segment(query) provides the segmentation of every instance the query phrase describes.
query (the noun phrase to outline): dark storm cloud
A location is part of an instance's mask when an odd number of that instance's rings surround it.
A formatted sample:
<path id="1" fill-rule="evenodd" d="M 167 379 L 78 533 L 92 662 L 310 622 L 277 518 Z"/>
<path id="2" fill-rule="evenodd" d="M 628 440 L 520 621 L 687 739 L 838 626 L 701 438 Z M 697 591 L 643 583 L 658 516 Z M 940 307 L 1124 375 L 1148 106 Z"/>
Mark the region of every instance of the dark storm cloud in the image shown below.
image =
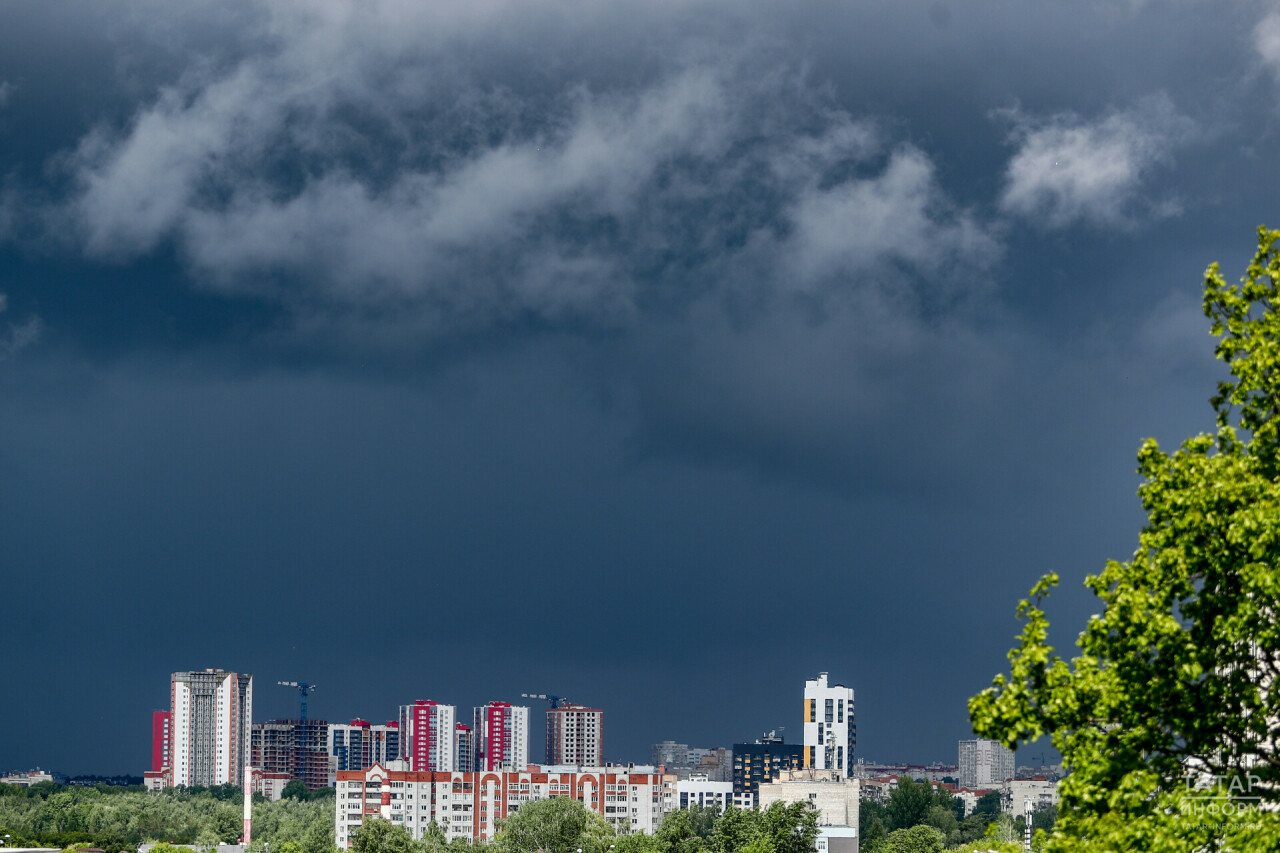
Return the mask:
<path id="1" fill-rule="evenodd" d="M 108 748 L 88 732 L 7 744 L 0 765 L 93 763 L 84 770 L 136 770 L 145 754 L 145 710 L 162 702 L 168 670 L 213 664 L 323 682 L 319 713 L 376 718 L 414 697 L 474 703 L 545 689 L 610 708 L 610 759 L 633 760 L 663 737 L 717 744 L 794 722 L 798 681 L 822 669 L 858 688 L 866 756 L 945 759 L 967 731 L 962 700 L 987 683 L 1015 631 L 1010 604 L 1042 571 L 1061 571 L 1067 585 L 1055 606 L 1069 638 L 1090 606 L 1072 580 L 1131 549 L 1137 524 L 1132 452 L 1144 434 L 1169 442 L 1212 424 L 1204 402 L 1217 376 L 1196 291 L 1205 262 L 1242 260 L 1253 224 L 1274 216 L 1279 11 L 1244 3 L 807 3 L 783 11 L 723 3 L 147 3 L 0 11 L 0 240 L 0 537 L 11 599 L 5 676 L 35 698 L 20 713 L 55 719 L 87 689 L 101 696 L 101 724 L 130 734 Z M 187 617 L 193 595 L 245 631 Z M 289 712 L 291 697 L 260 690 L 260 717 Z M 89 647 L 58 626 L 89 624 L 105 639 Z"/>

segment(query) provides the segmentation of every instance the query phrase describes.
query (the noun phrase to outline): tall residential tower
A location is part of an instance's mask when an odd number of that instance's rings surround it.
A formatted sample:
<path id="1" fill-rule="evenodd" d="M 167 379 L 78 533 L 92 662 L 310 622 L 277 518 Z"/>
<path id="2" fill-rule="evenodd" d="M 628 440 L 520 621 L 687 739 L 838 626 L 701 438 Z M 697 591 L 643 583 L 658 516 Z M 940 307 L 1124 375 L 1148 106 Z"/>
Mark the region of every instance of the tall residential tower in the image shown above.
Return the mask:
<path id="1" fill-rule="evenodd" d="M 603 766 L 603 710 L 567 703 L 547 710 L 546 763 L 552 765 Z"/>
<path id="2" fill-rule="evenodd" d="M 841 778 L 849 778 L 856 744 L 856 732 L 853 689 L 839 685 L 828 685 L 828 673 L 821 671 L 817 679 L 805 681 L 803 727 L 804 767 L 835 772 Z"/>
<path id="3" fill-rule="evenodd" d="M 476 770 L 495 771 L 523 771 L 529 763 L 529 708 L 504 702 L 491 702 L 484 706 L 474 708 L 473 727 L 474 744 L 476 749 Z"/>
<path id="4" fill-rule="evenodd" d="M 409 760 L 411 772 L 450 772 L 466 769 L 456 766 L 456 707 L 451 705 L 443 705 L 433 701 L 419 700 L 413 704 L 400 707 L 399 725 L 401 757 Z"/>
<path id="5" fill-rule="evenodd" d="M 241 785 L 250 757 L 252 714 L 252 675 L 229 672 L 218 669 L 206 669 L 202 671 L 176 672 L 171 674 L 170 757 L 173 786 Z"/>

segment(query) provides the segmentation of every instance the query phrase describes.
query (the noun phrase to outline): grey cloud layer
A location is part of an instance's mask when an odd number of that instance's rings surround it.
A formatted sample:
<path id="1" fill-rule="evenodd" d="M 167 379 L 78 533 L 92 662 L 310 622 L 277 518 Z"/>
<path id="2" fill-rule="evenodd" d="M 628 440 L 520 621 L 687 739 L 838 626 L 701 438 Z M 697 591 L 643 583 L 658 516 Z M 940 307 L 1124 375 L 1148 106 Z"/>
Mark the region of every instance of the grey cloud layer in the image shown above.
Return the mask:
<path id="1" fill-rule="evenodd" d="M 0 292 L 0 360 L 7 358 L 35 342 L 40 336 L 42 325 L 40 318 L 34 313 L 20 320 L 12 321 L 5 316 L 8 310 L 8 299 L 6 294 Z"/>
<path id="2" fill-rule="evenodd" d="M 251 56 L 223 73 L 192 73 L 139 112 L 122 133 L 101 127 L 83 141 L 69 162 L 79 193 L 69 210 L 89 253 L 129 258 L 175 238 L 196 273 L 213 286 L 300 302 L 412 307 L 425 323 L 487 323 L 530 314 L 541 319 L 616 323 L 634 311 L 655 279 L 696 291 L 727 287 L 730 272 L 767 270 L 796 290 L 810 292 L 895 262 L 932 274 L 954 261 L 983 263 L 999 250 L 981 222 L 946 202 L 926 152 L 883 140 L 873 124 L 840 110 L 795 67 L 749 62 L 744 52 L 684 60 L 648 85 L 598 91 L 576 81 L 526 104 L 508 92 L 464 81 L 440 89 L 408 85 L 394 55 L 352 59 L 352 37 L 326 20 L 265 56 Z M 663 264 L 674 254 L 695 258 L 696 277 Z M 283 151 L 305 165 L 304 175 L 279 168 Z M 374 169 L 359 163 L 370 156 L 385 160 Z M 407 65 L 426 73 L 421 56 Z"/>

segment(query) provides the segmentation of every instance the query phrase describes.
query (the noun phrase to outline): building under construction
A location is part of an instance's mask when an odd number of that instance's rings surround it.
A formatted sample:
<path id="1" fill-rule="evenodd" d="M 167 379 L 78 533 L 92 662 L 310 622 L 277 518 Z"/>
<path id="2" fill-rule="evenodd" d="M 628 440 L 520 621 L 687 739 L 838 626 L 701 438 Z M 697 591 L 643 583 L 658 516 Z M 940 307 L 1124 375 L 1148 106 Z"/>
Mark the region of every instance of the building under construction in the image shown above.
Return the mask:
<path id="1" fill-rule="evenodd" d="M 328 721 L 287 719 L 253 724 L 251 740 L 251 765 L 267 773 L 287 773 L 291 779 L 301 779 L 310 790 L 333 786 L 333 779 L 327 747 Z"/>

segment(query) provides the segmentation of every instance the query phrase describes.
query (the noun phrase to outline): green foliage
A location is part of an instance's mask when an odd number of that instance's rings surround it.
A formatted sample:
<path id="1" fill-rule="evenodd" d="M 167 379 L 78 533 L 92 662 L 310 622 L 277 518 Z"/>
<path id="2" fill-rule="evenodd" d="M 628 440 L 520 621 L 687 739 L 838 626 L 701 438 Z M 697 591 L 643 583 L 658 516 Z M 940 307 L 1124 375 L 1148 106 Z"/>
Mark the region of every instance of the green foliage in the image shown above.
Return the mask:
<path id="1" fill-rule="evenodd" d="M 978 799 L 975 805 L 974 814 L 984 814 L 993 818 L 997 816 L 1001 813 L 1001 800 L 999 792 L 995 791 L 991 791 Z"/>
<path id="2" fill-rule="evenodd" d="M 377 818 L 367 818 L 359 829 L 353 833 L 352 848 L 356 853 L 417 853 L 418 845 L 412 838 L 405 828 Z"/>
<path id="3" fill-rule="evenodd" d="M 599 853 L 612 843 L 613 831 L 600 816 L 590 811 L 579 801 L 564 797 L 557 797 L 523 804 L 517 813 L 501 822 L 494 843 L 501 853 L 575 853 L 580 848 L 586 853 Z"/>
<path id="4" fill-rule="evenodd" d="M 901 777 L 890 796 L 886 808 L 889 830 L 896 830 L 910 828 L 923 823 L 933 802 L 933 795 L 930 786 L 924 783 L 917 783 L 907 777 Z"/>
<path id="5" fill-rule="evenodd" d="M 944 838 L 941 832 L 930 826 L 921 824 L 908 828 L 894 830 L 889 834 L 880 849 L 884 853 L 941 853 L 944 846 Z"/>
<path id="6" fill-rule="evenodd" d="M 1139 449 L 1140 497 L 1148 518 L 1131 561 L 1112 562 L 1085 583 L 1103 605 L 1076 640 L 1080 653 L 1068 662 L 1055 654 L 1041 602 L 1059 578 L 1044 576 L 1016 609 L 1024 624 L 1018 644 L 1009 654 L 1010 672 L 969 702 L 975 732 L 1011 745 L 1049 734 L 1072 772 L 1059 786 L 1064 806 L 1046 846 L 1049 851 L 1273 851 L 1280 848 L 1280 762 L 1271 728 L 1280 717 L 1280 695 L 1267 689 L 1280 672 L 1280 399 L 1280 231 L 1258 230 L 1258 250 L 1239 285 L 1227 285 L 1214 263 L 1205 274 L 1204 309 L 1230 374 L 1211 401 L 1217 413 L 1217 434 L 1194 436 L 1169 455 L 1150 439 Z M 1205 812 L 1206 797 L 1243 795 L 1259 798 L 1264 808 L 1224 819 Z M 1194 790 L 1187 779 L 1211 789 Z"/>
<path id="7" fill-rule="evenodd" d="M 859 853 L 882 853 L 887 837 L 887 833 L 881 818 L 877 816 L 872 818 L 869 822 L 860 819 L 859 825 L 860 841 Z"/>
<path id="8" fill-rule="evenodd" d="M 953 833 L 958 832 L 958 822 L 955 816 L 954 810 L 934 803 L 930 808 L 925 818 L 924 825 L 930 826 L 938 830 L 945 839 L 949 839 Z"/>
<path id="9" fill-rule="evenodd" d="M 762 836 L 769 841 L 771 853 L 813 853 L 819 831 L 817 825 L 817 812 L 808 802 L 788 803 L 775 802 L 762 811 L 750 813 L 758 816 L 762 830 Z"/>
<path id="10" fill-rule="evenodd" d="M 25 846 L 64 847 L 73 845 L 99 847 L 110 853 L 134 849 L 139 843 L 161 841 L 182 845 L 235 842 L 243 831 L 239 789 L 217 786 L 211 789 L 178 788 L 155 793 L 113 786 L 50 786 L 37 790 L 0 790 L 0 825 Z M 276 803 L 257 801 L 254 805 L 255 853 L 269 842 L 274 850 L 290 839 L 303 845 L 303 853 L 333 853 L 333 801 L 326 799 L 316 802 L 283 801 Z"/>
<path id="11" fill-rule="evenodd" d="M 286 798 L 298 800 L 305 800 L 309 798 L 309 791 L 302 779 L 293 779 L 286 783 L 281 793 L 282 798 Z"/>

